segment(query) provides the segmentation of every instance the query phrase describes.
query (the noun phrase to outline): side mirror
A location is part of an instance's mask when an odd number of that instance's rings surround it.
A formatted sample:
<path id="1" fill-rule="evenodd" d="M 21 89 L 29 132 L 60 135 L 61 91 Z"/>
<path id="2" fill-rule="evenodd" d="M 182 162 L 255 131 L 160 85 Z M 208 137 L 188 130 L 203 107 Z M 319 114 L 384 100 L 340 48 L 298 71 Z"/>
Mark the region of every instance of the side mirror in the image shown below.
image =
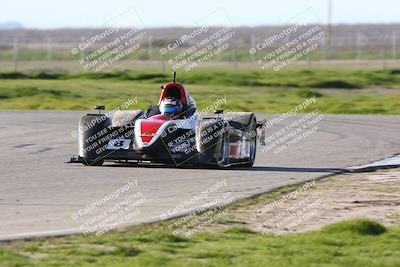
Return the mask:
<path id="1" fill-rule="evenodd" d="M 94 109 L 99 111 L 99 114 L 101 114 L 101 110 L 105 110 L 105 105 L 96 105 L 94 108 Z"/>

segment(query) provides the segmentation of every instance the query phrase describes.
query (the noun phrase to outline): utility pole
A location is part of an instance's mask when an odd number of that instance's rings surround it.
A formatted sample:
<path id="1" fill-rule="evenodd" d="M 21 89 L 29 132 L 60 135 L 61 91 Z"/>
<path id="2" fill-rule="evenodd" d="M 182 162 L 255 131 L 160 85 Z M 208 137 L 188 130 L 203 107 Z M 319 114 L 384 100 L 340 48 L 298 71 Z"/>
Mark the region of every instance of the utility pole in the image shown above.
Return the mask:
<path id="1" fill-rule="evenodd" d="M 362 50 L 361 49 L 361 38 L 362 40 L 361 32 L 357 32 L 357 36 L 356 47 L 357 50 L 356 55 L 356 59 L 359 60 L 361 59 Z"/>
<path id="2" fill-rule="evenodd" d="M 18 68 L 18 39 L 15 39 L 13 45 L 13 51 L 12 55 L 13 67 L 14 71 L 17 72 Z"/>
<path id="3" fill-rule="evenodd" d="M 152 37 L 153 36 L 149 35 L 148 40 L 148 52 L 149 60 L 152 60 L 153 58 L 153 44 Z"/>
<path id="4" fill-rule="evenodd" d="M 255 36 L 253 35 L 251 35 L 250 40 L 250 46 L 251 48 L 255 48 L 256 44 L 255 40 Z M 251 60 L 254 61 L 255 61 L 254 54 L 249 55 L 251 56 Z"/>
<path id="5" fill-rule="evenodd" d="M 328 47 L 331 43 L 332 31 L 332 0 L 328 0 Z"/>
<path id="6" fill-rule="evenodd" d="M 382 52 L 382 69 L 385 70 L 386 68 L 386 48 L 384 44 L 383 43 Z"/>
<path id="7" fill-rule="evenodd" d="M 307 70 L 311 70 L 311 58 L 310 53 L 307 53 L 307 58 L 306 56 L 307 64 Z"/>
<path id="8" fill-rule="evenodd" d="M 392 31 L 391 35 L 392 39 L 392 54 L 393 60 L 396 60 L 397 58 L 397 33 L 396 31 Z"/>
<path id="9" fill-rule="evenodd" d="M 161 69 L 164 74 L 166 71 L 165 63 L 164 59 L 164 55 L 161 54 Z"/>
<path id="10" fill-rule="evenodd" d="M 237 60 L 236 49 L 234 49 L 232 53 L 233 68 L 236 72 L 238 69 Z"/>
<path id="11" fill-rule="evenodd" d="M 47 60 L 49 63 L 52 59 L 52 49 L 51 38 L 47 38 L 47 44 L 46 48 L 47 52 Z"/>
<path id="12" fill-rule="evenodd" d="M 325 52 L 326 46 L 326 39 L 325 35 L 323 36 L 322 37 L 320 41 L 321 49 L 321 55 L 320 59 L 324 61 L 325 59 L 326 61 L 326 56 Z"/>
<path id="13" fill-rule="evenodd" d="M 84 59 L 85 55 L 84 50 L 82 49 L 78 49 L 80 50 L 80 54 L 82 61 Z M 80 40 L 82 44 L 83 42 L 84 44 L 85 38 L 85 37 L 81 36 Z M 79 47 L 79 44 L 78 45 Z"/>

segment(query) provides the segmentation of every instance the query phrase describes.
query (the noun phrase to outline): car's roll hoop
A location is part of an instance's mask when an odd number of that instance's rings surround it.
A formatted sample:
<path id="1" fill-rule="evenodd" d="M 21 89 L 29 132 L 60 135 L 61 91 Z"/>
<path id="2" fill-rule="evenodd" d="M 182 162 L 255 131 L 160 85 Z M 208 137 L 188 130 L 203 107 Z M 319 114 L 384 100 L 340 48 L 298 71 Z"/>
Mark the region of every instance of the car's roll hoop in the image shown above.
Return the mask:
<path id="1" fill-rule="evenodd" d="M 175 84 L 176 80 L 176 71 L 174 71 L 173 74 L 173 81 Z"/>

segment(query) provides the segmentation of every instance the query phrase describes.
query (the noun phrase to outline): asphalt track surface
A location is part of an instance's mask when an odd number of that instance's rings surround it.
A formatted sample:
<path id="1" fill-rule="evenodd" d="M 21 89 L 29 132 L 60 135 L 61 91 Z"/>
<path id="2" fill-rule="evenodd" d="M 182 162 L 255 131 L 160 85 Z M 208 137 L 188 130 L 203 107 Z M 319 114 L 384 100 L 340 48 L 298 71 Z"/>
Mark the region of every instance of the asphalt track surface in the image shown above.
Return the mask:
<path id="1" fill-rule="evenodd" d="M 141 192 L 144 202 L 137 208 L 138 212 L 131 217 L 128 223 L 139 223 L 159 220 L 161 214 L 179 215 L 200 206 L 227 191 L 236 199 L 248 197 L 286 185 L 301 182 L 334 173 L 348 167 L 365 164 L 400 153 L 400 116 L 362 116 L 326 115 L 318 124 L 318 130 L 280 153 L 258 151 L 256 163 L 253 168 L 220 170 L 188 168 L 177 168 L 162 166 L 150 166 L 120 165 L 109 162 L 102 167 L 86 167 L 79 164 L 66 164 L 69 158 L 77 149 L 77 140 L 69 134 L 77 127 L 78 121 L 83 112 L 29 111 L 0 111 L 0 140 L 2 149 L 0 161 L 0 240 L 43 235 L 53 235 L 78 232 L 81 226 L 134 193 Z M 130 181 L 137 182 L 137 186 L 96 208 L 89 214 L 84 214 L 85 207 L 126 185 Z M 216 184 L 225 180 L 227 184 L 205 198 L 197 200 L 191 205 L 171 212 L 177 204 L 184 203 Z M 291 120 L 285 120 L 267 131 L 275 132 L 288 124 Z"/>

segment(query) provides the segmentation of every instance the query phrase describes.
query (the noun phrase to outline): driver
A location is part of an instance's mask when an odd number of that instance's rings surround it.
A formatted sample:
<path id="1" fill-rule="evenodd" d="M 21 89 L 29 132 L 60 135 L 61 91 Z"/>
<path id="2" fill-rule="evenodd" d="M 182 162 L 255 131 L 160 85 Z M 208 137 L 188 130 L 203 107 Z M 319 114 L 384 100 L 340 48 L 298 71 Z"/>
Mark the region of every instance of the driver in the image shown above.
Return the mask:
<path id="1" fill-rule="evenodd" d="M 178 99 L 171 97 L 165 97 L 161 102 L 159 108 L 162 115 L 165 115 L 171 117 L 171 118 L 177 116 L 182 113 L 183 108 L 182 104 Z"/>

